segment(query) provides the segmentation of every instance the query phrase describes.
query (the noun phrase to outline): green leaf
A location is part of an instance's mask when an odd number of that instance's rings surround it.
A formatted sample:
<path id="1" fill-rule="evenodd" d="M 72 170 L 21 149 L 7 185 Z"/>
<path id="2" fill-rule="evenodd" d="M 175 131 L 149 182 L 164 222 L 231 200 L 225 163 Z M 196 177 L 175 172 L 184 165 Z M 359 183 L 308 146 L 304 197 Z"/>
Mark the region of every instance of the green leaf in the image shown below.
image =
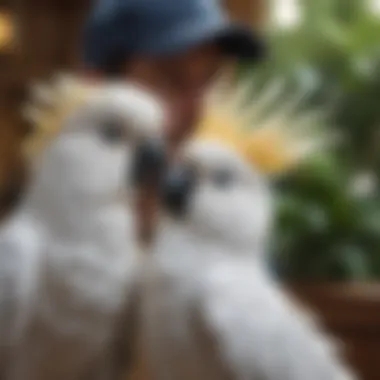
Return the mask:
<path id="1" fill-rule="evenodd" d="M 363 281 L 368 280 L 371 276 L 371 272 L 369 263 L 365 253 L 360 247 L 349 245 L 344 245 L 336 248 L 336 250 L 333 254 L 330 264 L 331 271 L 334 275 L 334 277 L 338 277 L 340 279 L 352 281 Z"/>

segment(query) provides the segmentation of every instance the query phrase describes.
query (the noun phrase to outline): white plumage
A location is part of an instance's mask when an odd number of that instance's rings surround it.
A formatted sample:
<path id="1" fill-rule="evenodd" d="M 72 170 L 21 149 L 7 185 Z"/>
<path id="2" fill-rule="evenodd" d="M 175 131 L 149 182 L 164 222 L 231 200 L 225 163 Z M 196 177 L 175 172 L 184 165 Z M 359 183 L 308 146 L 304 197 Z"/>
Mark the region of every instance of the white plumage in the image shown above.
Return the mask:
<path id="1" fill-rule="evenodd" d="M 191 144 L 185 152 L 180 173 L 189 173 L 187 179 L 175 177 L 173 169 L 166 186 L 170 195 L 164 197 L 164 213 L 162 217 L 155 247 L 146 265 L 142 315 L 145 347 L 155 379 L 160 380 L 322 380 L 346 380 L 354 378 L 341 362 L 332 343 L 313 320 L 292 302 L 285 292 L 266 272 L 262 259 L 269 235 L 271 220 L 271 201 L 265 181 L 237 155 L 223 146 L 204 142 Z M 184 187 L 179 192 L 181 180 Z M 177 185 L 177 191 L 169 190 Z"/>
<path id="2" fill-rule="evenodd" d="M 138 256 L 135 234 L 135 219 L 132 207 L 133 195 L 131 180 L 131 170 L 134 153 L 139 141 L 152 137 L 161 137 L 164 120 L 164 108 L 155 98 L 133 85 L 112 83 L 99 85 L 87 89 L 74 107 L 66 108 L 66 114 L 58 115 L 51 110 L 49 121 L 59 121 L 62 125 L 48 126 L 54 131 L 49 145 L 36 160 L 32 180 L 23 202 L 13 216 L 0 230 L 0 303 L 1 378 L 8 380 L 44 380 L 107 379 L 115 369 L 111 350 L 119 319 L 128 307 L 133 286 Z M 65 82 L 66 100 L 78 95 L 78 89 Z"/>

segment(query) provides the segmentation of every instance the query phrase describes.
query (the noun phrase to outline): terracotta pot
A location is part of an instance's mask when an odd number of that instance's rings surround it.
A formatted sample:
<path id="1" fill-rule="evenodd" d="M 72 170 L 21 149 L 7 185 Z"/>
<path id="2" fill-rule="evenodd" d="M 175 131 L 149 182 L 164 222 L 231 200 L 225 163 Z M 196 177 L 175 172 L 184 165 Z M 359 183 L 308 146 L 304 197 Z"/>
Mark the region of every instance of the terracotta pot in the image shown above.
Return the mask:
<path id="1" fill-rule="evenodd" d="M 362 380 L 378 380 L 380 376 L 380 284 L 352 284 L 344 285 L 336 284 L 310 285 L 298 284 L 291 287 L 292 291 L 307 305 L 312 307 L 320 316 L 328 331 L 341 340 L 345 345 L 347 349 L 347 358 Z"/>

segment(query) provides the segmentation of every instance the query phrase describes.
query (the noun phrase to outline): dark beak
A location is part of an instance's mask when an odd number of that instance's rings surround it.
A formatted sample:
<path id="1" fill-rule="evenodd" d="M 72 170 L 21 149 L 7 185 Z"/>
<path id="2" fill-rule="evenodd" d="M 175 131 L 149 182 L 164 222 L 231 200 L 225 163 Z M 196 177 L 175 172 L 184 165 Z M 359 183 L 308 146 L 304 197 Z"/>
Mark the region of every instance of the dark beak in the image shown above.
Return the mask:
<path id="1" fill-rule="evenodd" d="M 137 191 L 136 204 L 136 208 L 138 211 L 138 232 L 140 241 L 145 244 L 150 243 L 153 237 L 155 228 L 155 220 L 159 191 L 167 168 L 168 158 L 167 146 L 163 140 L 153 139 L 143 141 L 136 149 L 132 170 L 132 181 L 133 185 Z"/>
<path id="2" fill-rule="evenodd" d="M 143 141 L 137 148 L 132 169 L 132 181 L 136 188 L 145 188 L 156 187 L 160 184 L 167 167 L 167 150 L 163 140 L 155 139 Z"/>
<path id="3" fill-rule="evenodd" d="M 177 166 L 168 171 L 163 184 L 161 195 L 162 205 L 167 212 L 173 216 L 178 217 L 185 217 L 195 185 L 195 178 L 192 171 L 182 166 Z"/>

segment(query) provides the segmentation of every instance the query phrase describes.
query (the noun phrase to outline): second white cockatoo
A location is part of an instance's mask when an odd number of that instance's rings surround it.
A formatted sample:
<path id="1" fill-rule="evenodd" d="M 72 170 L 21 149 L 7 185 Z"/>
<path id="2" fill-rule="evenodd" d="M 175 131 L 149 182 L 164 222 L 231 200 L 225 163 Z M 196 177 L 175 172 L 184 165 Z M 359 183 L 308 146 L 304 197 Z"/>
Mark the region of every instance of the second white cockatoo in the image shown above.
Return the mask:
<path id="1" fill-rule="evenodd" d="M 162 210 L 157 232 L 157 239 L 146 262 L 142 291 L 142 345 L 155 380 L 347 380 L 355 378 L 342 362 L 332 341 L 313 318 L 298 306 L 278 283 L 268 274 L 264 259 L 271 230 L 272 200 L 263 168 L 272 173 L 289 166 L 290 162 L 295 162 L 306 149 L 290 150 L 279 144 L 283 130 L 275 123 L 250 133 L 228 129 L 229 118 L 222 106 L 219 114 L 211 114 L 206 124 L 212 121 L 217 124 L 203 126 L 198 138 L 185 147 L 179 162 L 170 169 L 162 189 Z"/>
<path id="2" fill-rule="evenodd" d="M 40 106 L 27 110 L 28 117 L 39 127 L 44 138 L 38 138 L 28 146 L 28 153 L 33 153 L 33 172 L 24 199 L 14 214 L 0 229 L 0 316 L 1 378 L 7 380 L 50 380 L 109 379 L 116 371 L 112 349 L 118 323 L 124 315 L 123 323 L 128 323 L 127 317 L 138 261 L 138 247 L 136 237 L 136 217 L 134 209 L 134 187 L 146 179 L 139 175 L 142 165 L 149 172 L 150 165 L 155 171 L 164 162 L 163 131 L 165 112 L 163 105 L 153 96 L 135 85 L 124 83 L 102 83 L 90 85 L 72 77 L 58 80 L 54 86 L 36 88 L 34 96 Z M 36 154 L 45 145 L 43 151 Z"/>
<path id="3" fill-rule="evenodd" d="M 341 362 L 333 344 L 314 321 L 288 297 L 282 287 L 270 277 L 263 260 L 271 216 L 269 197 L 264 180 L 236 155 L 222 146 L 207 143 L 190 146 L 184 164 L 173 169 L 169 174 L 163 192 L 163 202 L 164 210 L 157 234 L 157 240 L 146 268 L 142 312 L 144 344 L 155 380 L 211 380 L 215 379 L 244 380 L 349 380 L 354 378 Z"/>

